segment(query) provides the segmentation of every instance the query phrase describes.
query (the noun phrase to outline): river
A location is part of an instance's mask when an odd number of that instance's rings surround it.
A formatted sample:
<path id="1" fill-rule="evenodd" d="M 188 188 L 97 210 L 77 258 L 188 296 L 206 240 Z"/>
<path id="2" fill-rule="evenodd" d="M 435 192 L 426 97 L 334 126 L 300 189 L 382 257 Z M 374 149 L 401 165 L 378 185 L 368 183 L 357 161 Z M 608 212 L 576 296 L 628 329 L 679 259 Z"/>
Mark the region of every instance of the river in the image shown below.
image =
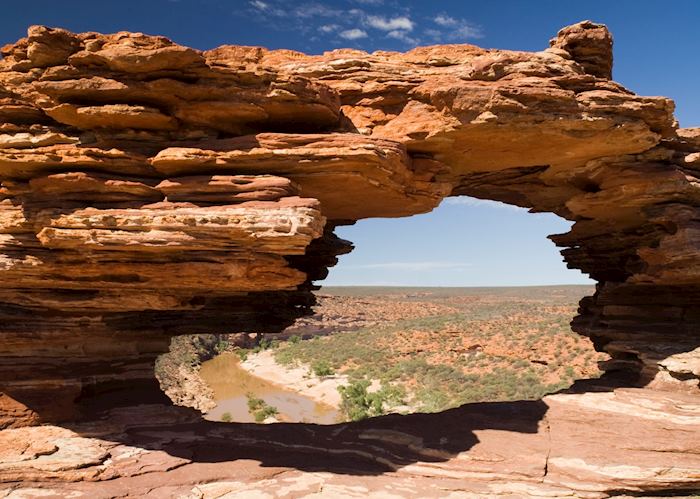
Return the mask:
<path id="1" fill-rule="evenodd" d="M 200 376 L 212 388 L 217 406 L 204 416 L 208 420 L 221 421 L 224 414 L 229 413 L 231 422 L 256 422 L 248 407 L 248 395 L 264 400 L 267 405 L 277 408 L 278 414 L 274 417 L 280 422 L 299 422 L 323 424 L 333 424 L 339 420 L 340 414 L 336 408 L 315 401 L 301 394 L 270 382 L 252 374 L 241 367 L 239 357 L 232 353 L 224 353 L 203 363 L 200 370 Z"/>

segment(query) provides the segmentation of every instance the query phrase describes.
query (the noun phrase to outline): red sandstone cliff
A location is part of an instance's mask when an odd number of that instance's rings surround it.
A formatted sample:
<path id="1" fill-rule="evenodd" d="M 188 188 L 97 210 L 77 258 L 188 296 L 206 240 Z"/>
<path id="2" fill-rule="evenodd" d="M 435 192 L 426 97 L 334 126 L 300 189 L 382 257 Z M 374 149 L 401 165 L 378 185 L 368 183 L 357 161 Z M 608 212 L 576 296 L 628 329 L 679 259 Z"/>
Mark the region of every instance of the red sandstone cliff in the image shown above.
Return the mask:
<path id="1" fill-rule="evenodd" d="M 611 80 L 612 40 L 605 26 L 585 22 L 563 29 L 546 50 L 534 53 L 482 49 L 471 45 L 423 47 L 404 53 L 337 50 L 317 56 L 251 47 L 226 46 L 203 52 L 179 46 L 164 38 L 132 33 L 105 35 L 31 26 L 28 37 L 3 48 L 0 64 L 0 328 L 0 424 L 6 428 L 86 416 L 100 408 L 154 399 L 153 361 L 175 334 L 279 330 L 310 310 L 313 300 L 311 281 L 321 279 L 350 244 L 332 235 L 335 226 L 363 218 L 407 216 L 431 210 L 447 195 L 472 195 L 555 213 L 576 223 L 568 234 L 553 236 L 570 266 L 589 274 L 599 282 L 595 296 L 583 299 L 573 327 L 613 357 L 608 369 L 629 371 L 635 383 L 691 393 L 679 406 L 696 405 L 700 367 L 700 251 L 700 130 L 677 130 L 670 99 L 638 96 Z M 621 467 L 614 477 L 597 475 L 595 490 L 696 487 L 699 474 L 689 446 L 698 439 L 697 417 L 679 414 L 677 433 L 686 439 L 672 450 L 685 458 L 685 471 L 654 482 L 664 471 L 645 467 L 642 478 L 630 478 Z M 6 462 L 32 462 L 30 476 L 12 464 L 9 475 L 41 480 L 35 460 L 50 452 L 40 446 Z M 584 460 L 575 470 L 601 468 L 570 449 L 543 468 Z M 77 466 L 93 478 L 105 478 L 94 470 L 106 457 Z M 560 476 L 555 487 L 583 487 Z M 101 457 L 116 452 L 90 442 Z"/>

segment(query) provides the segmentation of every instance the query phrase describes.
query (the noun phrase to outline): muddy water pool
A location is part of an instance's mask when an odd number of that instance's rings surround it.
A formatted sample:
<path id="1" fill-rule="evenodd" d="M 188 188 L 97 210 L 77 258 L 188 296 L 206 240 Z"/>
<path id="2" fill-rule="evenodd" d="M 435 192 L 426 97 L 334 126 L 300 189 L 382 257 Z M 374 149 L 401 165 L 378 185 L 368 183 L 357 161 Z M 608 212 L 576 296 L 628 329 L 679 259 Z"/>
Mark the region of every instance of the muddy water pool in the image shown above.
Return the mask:
<path id="1" fill-rule="evenodd" d="M 217 406 L 205 415 L 206 420 L 221 421 L 224 414 L 229 413 L 231 422 L 255 422 L 254 416 L 248 411 L 248 395 L 264 400 L 270 406 L 277 408 L 278 412 L 276 419 L 285 422 L 300 422 L 324 424 L 333 424 L 339 420 L 339 411 L 335 408 L 312 399 L 256 376 L 241 368 L 239 356 L 231 353 L 224 353 L 203 363 L 200 370 L 200 376 L 213 390 Z"/>

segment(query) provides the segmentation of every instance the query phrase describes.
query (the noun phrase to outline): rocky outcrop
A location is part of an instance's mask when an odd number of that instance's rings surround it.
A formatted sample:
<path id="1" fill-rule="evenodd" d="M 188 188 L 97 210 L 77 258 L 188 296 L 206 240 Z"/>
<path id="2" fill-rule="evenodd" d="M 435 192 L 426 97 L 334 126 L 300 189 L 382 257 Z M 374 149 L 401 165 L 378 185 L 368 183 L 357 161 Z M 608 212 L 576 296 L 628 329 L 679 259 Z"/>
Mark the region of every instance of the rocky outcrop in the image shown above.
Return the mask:
<path id="1" fill-rule="evenodd" d="M 176 405 L 193 408 L 204 413 L 216 406 L 214 399 L 214 392 L 204 381 L 198 373 L 202 362 L 211 359 L 219 353 L 218 348 L 223 340 L 216 335 L 201 334 L 177 336 L 172 339 L 168 352 L 157 358 L 154 371 L 162 390 Z"/>
<path id="2" fill-rule="evenodd" d="M 109 424 L 97 433 L 94 423 L 66 427 L 46 426 L 20 428 L 0 431 L 0 491 L 11 497 L 73 497 L 80 498 L 153 497 L 217 498 L 222 497 L 431 497 L 479 498 L 512 497 L 596 498 L 668 495 L 668 491 L 692 497 L 698 483 L 700 432 L 700 407 L 697 396 L 629 388 L 610 393 L 558 394 L 539 401 L 475 403 L 436 414 L 391 415 L 355 423 L 329 426 L 298 424 L 259 425 L 201 422 L 181 408 L 146 405 L 109 411 Z"/>
<path id="3" fill-rule="evenodd" d="M 227 46 L 204 52 L 179 46 L 164 38 L 132 33 L 105 35 L 31 26 L 27 37 L 2 49 L 0 65 L 0 348 L 0 426 L 8 427 L 73 418 L 101 409 L 155 399 L 158 388 L 151 369 L 157 355 L 167 350 L 170 337 L 186 333 L 275 332 L 311 311 L 313 286 L 351 245 L 333 235 L 334 227 L 368 217 L 395 217 L 430 211 L 446 196 L 469 195 L 555 213 L 576 223 L 568 234 L 553 236 L 570 267 L 581 269 L 599 282 L 594 296 L 583 299 L 573 327 L 611 355 L 608 371 L 627 371 L 635 383 L 697 392 L 700 369 L 699 173 L 700 131 L 677 129 L 670 99 L 638 96 L 609 79 L 612 65 L 611 38 L 605 27 L 587 21 L 561 30 L 548 49 L 534 53 L 482 49 L 471 45 L 423 47 L 405 53 L 338 50 L 314 56 L 283 50 Z"/>
<path id="4" fill-rule="evenodd" d="M 168 352 L 161 355 L 156 359 L 154 372 L 161 389 L 173 403 L 180 406 L 193 408 L 203 413 L 208 412 L 216 406 L 214 391 L 200 375 L 200 370 L 202 363 L 215 357 L 223 352 L 237 348 L 249 348 L 254 346 L 255 338 L 244 333 L 222 335 L 202 334 L 174 336 L 171 341 Z"/>

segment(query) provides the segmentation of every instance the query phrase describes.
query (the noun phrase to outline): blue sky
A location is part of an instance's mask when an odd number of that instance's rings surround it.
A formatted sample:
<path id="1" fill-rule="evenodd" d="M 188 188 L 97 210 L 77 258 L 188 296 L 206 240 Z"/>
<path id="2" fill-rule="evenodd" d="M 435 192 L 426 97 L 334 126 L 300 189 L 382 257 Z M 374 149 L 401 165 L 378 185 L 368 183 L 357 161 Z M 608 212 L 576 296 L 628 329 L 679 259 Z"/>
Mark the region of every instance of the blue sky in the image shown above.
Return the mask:
<path id="1" fill-rule="evenodd" d="M 286 1 L 282 0 L 88 0 L 34 0 L 5 3 L 0 21 L 0 44 L 10 43 L 25 35 L 28 24 L 43 24 L 78 31 L 111 32 L 125 30 L 164 35 L 182 44 L 206 50 L 222 44 L 258 45 L 273 48 L 288 48 L 313 53 L 340 47 L 352 47 L 367 50 L 407 50 L 414 46 L 438 43 L 472 43 L 486 47 L 541 51 L 561 27 L 585 19 L 607 24 L 615 39 L 614 79 L 641 95 L 666 95 L 676 100 L 680 126 L 700 126 L 700 63 L 700 37 L 696 36 L 700 17 L 700 0 L 589 0 L 579 3 L 561 0 L 477 1 L 319 0 Z M 527 285 L 589 282 L 580 273 L 566 269 L 555 246 L 544 236 L 567 231 L 569 224 L 553 215 L 532 215 L 522 210 L 490 202 L 465 199 L 446 201 L 432 213 L 404 219 L 367 220 L 339 230 L 339 235 L 356 243 L 356 250 L 332 270 L 326 284 L 440 285 L 447 286 Z"/>

